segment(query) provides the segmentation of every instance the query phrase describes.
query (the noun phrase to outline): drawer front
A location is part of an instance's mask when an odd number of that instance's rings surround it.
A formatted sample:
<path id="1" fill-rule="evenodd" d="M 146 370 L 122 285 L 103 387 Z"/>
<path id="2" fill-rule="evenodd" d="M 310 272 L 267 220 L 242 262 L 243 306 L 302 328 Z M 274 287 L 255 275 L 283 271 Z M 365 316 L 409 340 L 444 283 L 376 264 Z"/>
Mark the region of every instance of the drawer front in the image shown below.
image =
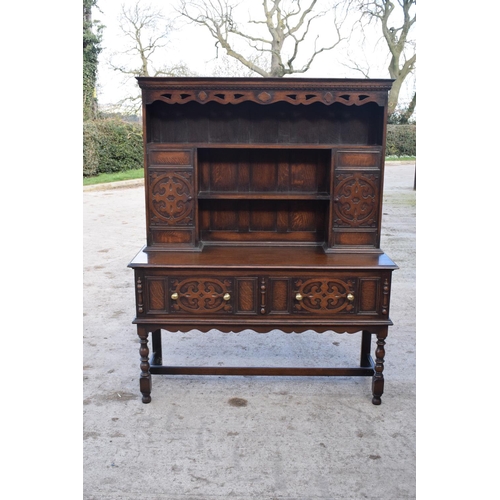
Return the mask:
<path id="1" fill-rule="evenodd" d="M 268 311 L 270 315 L 287 315 L 335 317 L 341 315 L 374 316 L 387 317 L 389 308 L 390 278 L 389 274 L 372 275 L 336 273 L 330 276 L 270 277 L 269 282 Z"/>
<path id="2" fill-rule="evenodd" d="M 171 312 L 178 314 L 229 314 L 234 312 L 233 299 L 234 279 L 207 277 L 194 278 L 192 277 L 174 277 L 169 280 L 170 288 Z"/>
<path id="3" fill-rule="evenodd" d="M 173 274 L 159 271 L 151 273 L 139 274 L 136 283 L 137 310 L 139 315 L 151 315 L 208 316 L 217 315 L 221 316 L 234 315 L 248 316 L 317 317 L 342 317 L 351 318 L 355 316 L 387 317 L 389 308 L 390 280 L 390 273 L 346 273 L 342 272 L 313 276 L 268 275 L 256 276 L 236 275 L 224 277 L 219 273 L 213 275 Z"/>
<path id="4" fill-rule="evenodd" d="M 353 314 L 356 310 L 355 304 L 357 287 L 357 280 L 354 278 L 341 279 L 333 278 L 300 278 L 298 279 L 293 279 L 293 294 L 294 303 L 293 312 L 299 314 L 311 314 L 330 315 L 344 313 Z"/>
<path id="5" fill-rule="evenodd" d="M 162 273 L 146 274 L 142 280 L 140 276 L 136 282 L 138 309 L 138 314 L 157 315 L 171 314 L 188 315 L 222 315 L 235 314 L 254 315 L 258 314 L 259 300 L 258 277 L 234 277 L 224 278 L 212 276 L 167 276 Z"/>
<path id="6" fill-rule="evenodd" d="M 269 314 L 276 315 L 288 315 L 292 314 L 307 315 L 318 315 L 329 316 L 341 314 L 354 314 L 358 309 L 357 305 L 358 301 L 357 295 L 358 281 L 357 277 L 335 277 L 286 277 L 269 277 Z"/>
<path id="7" fill-rule="evenodd" d="M 192 156 L 192 150 L 188 149 L 184 150 L 169 149 L 171 148 L 166 149 L 160 148 L 162 149 L 150 149 L 148 153 L 149 166 L 164 165 L 190 165 L 193 163 Z"/>

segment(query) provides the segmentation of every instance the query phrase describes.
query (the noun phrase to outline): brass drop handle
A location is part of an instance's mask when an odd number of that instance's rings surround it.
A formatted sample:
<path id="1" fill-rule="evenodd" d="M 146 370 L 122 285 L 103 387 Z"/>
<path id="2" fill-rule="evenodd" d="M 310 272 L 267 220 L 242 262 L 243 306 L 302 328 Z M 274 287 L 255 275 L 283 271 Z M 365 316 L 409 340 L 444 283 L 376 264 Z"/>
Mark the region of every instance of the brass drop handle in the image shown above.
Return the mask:
<path id="1" fill-rule="evenodd" d="M 299 293 L 297 293 L 295 297 L 296 300 L 299 301 L 303 300 L 303 296 Z"/>
<path id="2" fill-rule="evenodd" d="M 351 293 L 350 292 L 347 296 L 347 300 L 351 302 L 354 301 L 354 295 Z"/>
<path id="3" fill-rule="evenodd" d="M 230 294 L 229 293 L 225 293 L 223 297 L 223 298 L 225 301 L 229 301 L 231 298 Z"/>
<path id="4" fill-rule="evenodd" d="M 178 300 L 179 297 L 178 293 L 172 293 L 171 298 L 173 300 Z"/>

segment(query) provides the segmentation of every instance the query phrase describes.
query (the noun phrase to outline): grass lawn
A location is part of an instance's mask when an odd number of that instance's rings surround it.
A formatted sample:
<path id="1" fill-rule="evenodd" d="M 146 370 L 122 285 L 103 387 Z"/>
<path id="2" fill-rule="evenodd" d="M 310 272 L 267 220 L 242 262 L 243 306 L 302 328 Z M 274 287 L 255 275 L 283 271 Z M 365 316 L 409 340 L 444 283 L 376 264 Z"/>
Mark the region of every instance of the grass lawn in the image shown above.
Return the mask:
<path id="1" fill-rule="evenodd" d="M 121 172 L 111 173 L 104 173 L 93 177 L 83 178 L 83 186 L 105 183 L 127 180 L 135 179 L 139 179 L 144 177 L 144 172 L 143 167 L 139 169 L 129 170 Z M 414 161 L 417 159 L 413 156 L 403 157 L 390 156 L 386 157 L 386 161 Z"/>
<path id="2" fill-rule="evenodd" d="M 93 177 L 83 178 L 83 186 L 105 183 L 127 180 L 143 178 L 144 176 L 144 168 L 128 170 L 122 172 L 108 173 L 103 173 Z"/>
<path id="3" fill-rule="evenodd" d="M 386 162 L 391 161 L 416 161 L 416 157 L 414 156 L 387 156 L 385 159 Z"/>

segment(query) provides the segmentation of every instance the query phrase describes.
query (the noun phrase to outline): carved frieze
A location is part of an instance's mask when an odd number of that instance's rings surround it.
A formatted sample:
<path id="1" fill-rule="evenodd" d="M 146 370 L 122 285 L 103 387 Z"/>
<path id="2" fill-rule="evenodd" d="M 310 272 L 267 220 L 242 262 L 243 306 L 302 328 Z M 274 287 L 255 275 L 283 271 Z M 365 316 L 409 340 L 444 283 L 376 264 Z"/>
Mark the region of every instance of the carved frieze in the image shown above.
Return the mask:
<path id="1" fill-rule="evenodd" d="M 390 88 L 389 80 L 361 80 L 329 79 L 317 80 L 313 85 L 301 78 L 273 79 L 264 79 L 256 78 L 240 79 L 230 78 L 226 79 L 170 78 L 152 78 L 142 77 L 137 80 L 143 92 L 144 103 L 149 104 L 156 100 L 160 100 L 170 104 L 182 104 L 192 101 L 201 103 L 216 102 L 223 104 L 238 104 L 245 101 L 251 101 L 261 104 L 270 104 L 280 101 L 284 101 L 295 105 L 302 104 L 308 105 L 318 101 L 328 105 L 339 102 L 349 106 L 354 105 L 358 106 L 373 102 L 383 107 L 387 101 L 387 92 Z"/>
<path id="2" fill-rule="evenodd" d="M 150 91 L 151 95 L 150 101 L 159 100 L 171 104 L 183 104 L 191 101 L 195 101 L 200 103 L 215 102 L 222 104 L 237 104 L 246 101 L 252 101 L 261 104 L 271 104 L 277 102 L 282 101 L 297 105 L 302 104 L 306 105 L 318 102 L 329 105 L 335 102 L 339 102 L 348 106 L 356 105 L 358 106 L 372 102 L 383 105 L 384 101 L 384 97 L 374 93 L 361 93 L 357 92 L 349 93 L 342 93 L 327 91 L 304 91 L 302 90 L 269 92 L 256 90 L 252 91 L 246 90 L 239 92 L 227 90 L 206 91 L 173 90 L 171 91 L 162 93 Z"/>

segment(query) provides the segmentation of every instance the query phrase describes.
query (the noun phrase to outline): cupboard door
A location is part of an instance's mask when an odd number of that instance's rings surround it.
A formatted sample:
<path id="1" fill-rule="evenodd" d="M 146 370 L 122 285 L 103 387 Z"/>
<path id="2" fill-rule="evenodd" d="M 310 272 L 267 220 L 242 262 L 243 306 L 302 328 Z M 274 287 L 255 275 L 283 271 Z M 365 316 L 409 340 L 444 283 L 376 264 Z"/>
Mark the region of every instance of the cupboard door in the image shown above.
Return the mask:
<path id="1" fill-rule="evenodd" d="M 147 195 L 148 245 L 152 247 L 169 247 L 176 248 L 191 247 L 196 244 L 196 195 L 195 191 L 196 181 L 194 173 L 193 152 L 188 149 L 172 149 L 162 147 L 148 150 Z"/>
<path id="2" fill-rule="evenodd" d="M 379 151 L 337 151 L 334 170 L 332 224 L 333 237 L 332 242 L 334 247 L 355 246 L 377 248 L 379 244 L 380 211 L 381 199 L 381 156 Z"/>
<path id="3" fill-rule="evenodd" d="M 166 169 L 162 171 L 156 170 L 150 173 L 149 180 L 149 204 L 151 224 L 164 224 L 170 226 L 189 226 L 193 225 L 194 219 L 194 208 L 193 175 L 192 170 Z"/>

